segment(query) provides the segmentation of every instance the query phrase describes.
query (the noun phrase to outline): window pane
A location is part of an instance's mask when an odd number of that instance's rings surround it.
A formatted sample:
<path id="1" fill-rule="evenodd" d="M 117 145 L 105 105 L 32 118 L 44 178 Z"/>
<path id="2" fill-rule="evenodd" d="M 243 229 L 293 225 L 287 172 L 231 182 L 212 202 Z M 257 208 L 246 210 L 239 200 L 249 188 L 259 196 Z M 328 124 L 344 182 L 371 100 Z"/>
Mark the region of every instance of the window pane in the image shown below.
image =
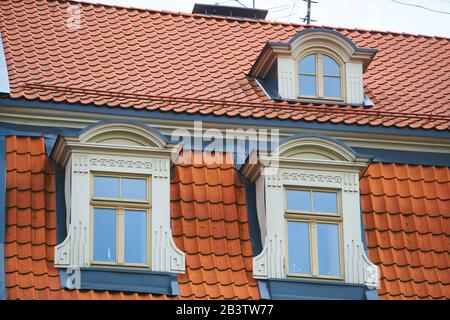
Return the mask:
<path id="1" fill-rule="evenodd" d="M 94 197 L 109 198 L 119 198 L 119 178 L 117 177 L 112 177 L 94 176 Z"/>
<path id="2" fill-rule="evenodd" d="M 94 208 L 94 253 L 93 257 L 95 262 L 116 262 L 116 213 L 114 209 Z"/>
<path id="3" fill-rule="evenodd" d="M 122 178 L 122 185 L 121 183 L 122 191 L 122 197 L 123 199 L 127 199 L 146 200 L 147 198 L 147 180 L 145 179 L 126 178 Z"/>
<path id="4" fill-rule="evenodd" d="M 300 61 L 299 66 L 299 73 L 305 74 L 311 74 L 315 75 L 316 73 L 316 69 L 315 54 L 312 54 L 305 57 Z"/>
<path id="5" fill-rule="evenodd" d="M 340 67 L 338 63 L 332 58 L 328 56 L 324 55 L 322 56 L 323 66 L 323 74 L 325 75 L 340 76 Z"/>
<path id="6" fill-rule="evenodd" d="M 299 78 L 300 95 L 303 96 L 316 96 L 316 78 L 317 77 L 313 76 L 300 75 Z"/>
<path id="7" fill-rule="evenodd" d="M 317 212 L 332 213 L 337 213 L 337 193 L 333 192 L 325 192 L 313 191 L 312 197 L 313 199 L 313 210 Z"/>
<path id="8" fill-rule="evenodd" d="M 324 76 L 324 96 L 327 97 L 336 98 L 340 98 L 341 96 L 341 85 L 340 78 L 334 77 L 328 77 Z"/>
<path id="9" fill-rule="evenodd" d="M 146 211 L 125 210 L 124 217 L 124 238 L 125 242 L 124 247 L 124 256 L 125 262 L 132 263 L 147 263 L 147 222 Z"/>
<path id="10" fill-rule="evenodd" d="M 302 274 L 310 274 L 310 261 L 309 238 L 309 224 L 305 222 L 293 222 L 289 221 L 288 224 L 288 253 L 289 269 L 289 273 Z"/>
<path id="11" fill-rule="evenodd" d="M 310 191 L 294 190 L 287 189 L 286 192 L 286 204 L 287 210 L 304 211 L 311 211 Z"/>
<path id="12" fill-rule="evenodd" d="M 340 268 L 339 247 L 338 224 L 330 224 L 318 223 L 317 226 L 318 250 L 319 262 L 319 274 L 323 276 L 340 276 Z"/>

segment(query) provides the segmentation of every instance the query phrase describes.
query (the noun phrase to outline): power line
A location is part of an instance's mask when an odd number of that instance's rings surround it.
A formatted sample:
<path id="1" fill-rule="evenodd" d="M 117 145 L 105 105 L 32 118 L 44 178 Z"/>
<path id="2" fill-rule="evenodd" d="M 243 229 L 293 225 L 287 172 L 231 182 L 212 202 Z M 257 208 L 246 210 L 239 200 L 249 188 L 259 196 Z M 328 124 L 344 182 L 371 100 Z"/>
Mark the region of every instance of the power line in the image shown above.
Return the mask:
<path id="1" fill-rule="evenodd" d="M 290 19 L 292 14 L 297 2 L 297 0 L 294 0 L 294 2 L 290 11 L 288 18 L 289 21 Z"/>
<path id="2" fill-rule="evenodd" d="M 416 7 L 426 10 L 436 13 L 445 14 L 450 14 L 450 12 L 442 11 L 435 10 L 421 5 L 408 3 L 403 2 L 396 0 L 391 0 L 392 2 L 403 5 L 409 6 Z M 447 2 L 446 0 L 445 2 Z"/>
<path id="3" fill-rule="evenodd" d="M 247 6 L 246 6 L 238 0 L 233 0 L 238 3 L 245 8 L 247 8 Z"/>

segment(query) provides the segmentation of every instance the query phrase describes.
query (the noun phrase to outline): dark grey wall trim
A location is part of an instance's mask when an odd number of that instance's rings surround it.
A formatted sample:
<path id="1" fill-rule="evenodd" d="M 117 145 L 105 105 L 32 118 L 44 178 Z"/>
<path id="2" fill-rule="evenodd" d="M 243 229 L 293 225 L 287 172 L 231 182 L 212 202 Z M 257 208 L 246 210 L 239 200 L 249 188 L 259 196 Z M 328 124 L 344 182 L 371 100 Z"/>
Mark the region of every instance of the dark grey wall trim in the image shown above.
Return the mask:
<path id="1" fill-rule="evenodd" d="M 365 300 L 367 288 L 363 285 L 359 285 L 344 283 L 332 282 L 313 280 L 280 279 L 267 279 L 270 295 L 273 300 Z"/>
<path id="2" fill-rule="evenodd" d="M 58 135 L 61 134 L 67 136 L 67 135 L 71 136 L 80 130 L 75 129 L 56 127 L 33 126 L 27 125 L 22 125 L 0 122 L 0 136 L 17 136 L 40 137 L 44 137 L 45 139 L 46 154 L 50 155 L 52 149 L 56 141 Z"/>
<path id="3" fill-rule="evenodd" d="M 372 156 L 374 157 L 373 161 L 377 162 L 392 163 L 397 163 L 419 165 L 449 166 L 450 166 L 450 154 L 448 153 L 414 152 L 416 151 L 402 151 L 381 149 L 363 148 L 356 148 L 355 146 L 354 150 L 361 156 Z"/>
<path id="4" fill-rule="evenodd" d="M 246 183 L 245 189 L 246 193 L 246 198 L 247 214 L 249 230 L 251 241 L 253 256 L 256 256 L 260 254 L 262 250 L 262 246 L 261 233 L 257 214 L 256 203 L 256 188 L 254 183 Z"/>
<path id="5" fill-rule="evenodd" d="M 32 101 L 24 99 L 12 99 L 8 97 L 0 97 L 0 105 L 12 106 L 61 110 L 116 115 L 127 117 L 133 116 L 138 117 L 160 119 L 170 120 L 191 121 L 199 120 L 211 122 L 250 125 L 259 125 L 271 127 L 299 128 L 316 130 L 328 130 L 348 132 L 401 135 L 408 136 L 431 137 L 450 138 L 450 131 L 440 131 L 433 129 L 428 130 L 422 129 L 401 128 L 364 125 L 335 124 L 330 122 L 325 123 L 321 123 L 317 121 L 308 122 L 301 120 L 297 121 L 291 120 L 269 119 L 262 118 L 260 119 L 248 118 L 237 116 L 233 117 L 182 113 L 144 110 L 126 109 L 118 107 L 113 108 L 93 105 L 86 105 L 62 103 L 37 101 Z"/>
<path id="6" fill-rule="evenodd" d="M 267 280 L 257 280 L 260 293 L 260 298 L 263 300 L 270 300 L 272 299 L 270 295 L 269 287 L 268 282 Z"/>
<path id="7" fill-rule="evenodd" d="M 179 295 L 179 288 L 176 274 L 151 271 L 129 270 L 106 268 L 81 268 L 79 273 L 80 275 L 79 289 L 104 290 L 111 291 L 134 292 L 142 293 L 163 294 L 173 296 Z M 60 269 L 60 276 L 61 286 L 67 288 L 67 281 L 70 276 L 77 274 L 70 272 L 70 275 L 64 269 Z"/>
<path id="8" fill-rule="evenodd" d="M 6 292 L 5 259 L 4 245 L 5 239 L 6 217 L 6 140 L 5 136 L 0 136 L 0 300 L 6 300 Z"/>
<path id="9" fill-rule="evenodd" d="M 65 200 L 65 170 L 57 166 L 55 169 L 54 181 L 55 183 L 55 193 L 56 215 L 56 225 L 57 243 L 61 243 L 66 238 L 67 234 L 67 214 Z"/>

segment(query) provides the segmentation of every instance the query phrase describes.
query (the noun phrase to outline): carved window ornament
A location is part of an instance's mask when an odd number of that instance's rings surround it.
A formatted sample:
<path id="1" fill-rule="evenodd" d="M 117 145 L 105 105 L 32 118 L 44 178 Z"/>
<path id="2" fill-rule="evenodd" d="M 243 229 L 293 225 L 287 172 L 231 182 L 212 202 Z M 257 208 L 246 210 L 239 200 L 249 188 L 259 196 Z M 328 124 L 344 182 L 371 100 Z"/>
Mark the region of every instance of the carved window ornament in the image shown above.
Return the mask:
<path id="1" fill-rule="evenodd" d="M 268 42 L 257 59 L 249 74 L 258 80 L 265 92 L 275 99 L 296 100 L 308 102 L 333 103 L 341 103 L 359 105 L 371 104 L 364 94 L 363 85 L 363 74 L 374 57 L 377 49 L 357 47 L 353 41 L 333 29 L 323 28 L 310 28 L 299 33 L 287 42 Z"/>
<path id="2" fill-rule="evenodd" d="M 359 156 L 349 147 L 337 140 L 322 135 L 296 135 L 281 141 L 276 149 L 267 154 L 257 154 L 257 161 L 247 161 L 240 170 L 256 186 L 257 212 L 263 244 L 262 252 L 253 259 L 253 277 L 260 279 L 276 279 L 291 278 L 293 273 L 289 271 L 288 252 L 288 221 L 301 221 L 310 223 L 309 229 L 317 240 L 317 228 L 321 223 L 335 223 L 339 229 L 339 270 L 334 277 L 320 277 L 317 262 L 311 264 L 312 271 L 307 272 L 307 277 L 319 280 L 323 278 L 333 281 L 364 285 L 370 288 L 379 287 L 378 269 L 366 256 L 362 240 L 363 234 L 361 223 L 359 180 L 371 159 Z M 313 192 L 335 194 L 337 204 L 329 213 L 317 212 L 313 207 L 297 212 L 288 212 L 286 204 L 286 190 L 302 190 L 313 197 Z M 264 171 L 265 164 L 269 164 L 274 155 L 278 156 L 278 170 Z M 317 247 L 312 243 L 311 248 L 317 256 Z"/>
<path id="3" fill-rule="evenodd" d="M 93 209 L 109 207 L 109 211 L 117 213 L 118 236 L 117 256 L 111 257 L 111 267 L 126 268 L 131 265 L 142 270 L 176 273 L 185 273 L 185 255 L 173 242 L 170 220 L 170 162 L 173 145 L 168 144 L 165 138 L 152 128 L 143 124 L 127 121 L 113 122 L 105 121 L 86 128 L 76 137 L 59 137 L 52 152 L 52 157 L 58 165 L 65 169 L 65 190 L 67 237 L 55 247 L 55 266 L 60 268 L 75 267 L 83 268 L 95 266 L 93 251 L 94 224 Z M 127 265 L 127 258 L 123 256 L 124 244 L 119 242 L 124 235 L 124 223 L 127 212 L 136 214 L 133 218 L 139 218 L 139 212 L 148 223 L 148 232 L 144 233 L 147 238 L 145 250 L 149 255 L 143 255 L 137 263 Z M 113 177 L 122 184 L 133 182 L 142 184 L 145 180 L 148 197 L 142 197 L 141 201 L 127 199 L 121 194 L 109 204 L 102 198 L 98 199 L 93 193 L 94 176 L 103 177 Z M 104 217 L 109 217 L 104 213 L 100 210 Z M 157 195 L 151 190 L 158 190 Z"/>

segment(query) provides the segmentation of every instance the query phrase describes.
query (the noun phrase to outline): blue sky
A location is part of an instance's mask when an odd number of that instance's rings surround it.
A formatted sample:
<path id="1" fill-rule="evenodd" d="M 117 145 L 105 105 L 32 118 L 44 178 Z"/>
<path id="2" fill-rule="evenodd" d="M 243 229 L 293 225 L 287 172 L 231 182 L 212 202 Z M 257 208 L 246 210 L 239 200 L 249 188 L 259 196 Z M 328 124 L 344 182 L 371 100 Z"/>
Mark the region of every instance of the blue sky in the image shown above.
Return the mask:
<path id="1" fill-rule="evenodd" d="M 450 4 L 450 0 L 315 0 L 319 2 L 313 5 L 312 18 L 316 20 L 315 24 L 322 25 L 390 31 L 450 37 Z M 209 4 L 220 3 L 224 5 L 241 6 L 234 0 L 139 0 L 81 0 L 85 2 L 93 2 L 125 6 L 129 7 L 188 12 L 192 11 L 194 3 L 205 3 Z M 255 0 L 257 8 L 269 9 L 268 19 L 272 20 L 296 22 L 300 23 L 306 12 L 306 3 L 301 0 Z M 246 6 L 251 7 L 253 0 L 238 0 Z M 398 2 L 426 7 L 428 10 L 422 8 L 399 4 Z M 430 10 L 445 12 L 449 14 L 438 13 Z"/>

